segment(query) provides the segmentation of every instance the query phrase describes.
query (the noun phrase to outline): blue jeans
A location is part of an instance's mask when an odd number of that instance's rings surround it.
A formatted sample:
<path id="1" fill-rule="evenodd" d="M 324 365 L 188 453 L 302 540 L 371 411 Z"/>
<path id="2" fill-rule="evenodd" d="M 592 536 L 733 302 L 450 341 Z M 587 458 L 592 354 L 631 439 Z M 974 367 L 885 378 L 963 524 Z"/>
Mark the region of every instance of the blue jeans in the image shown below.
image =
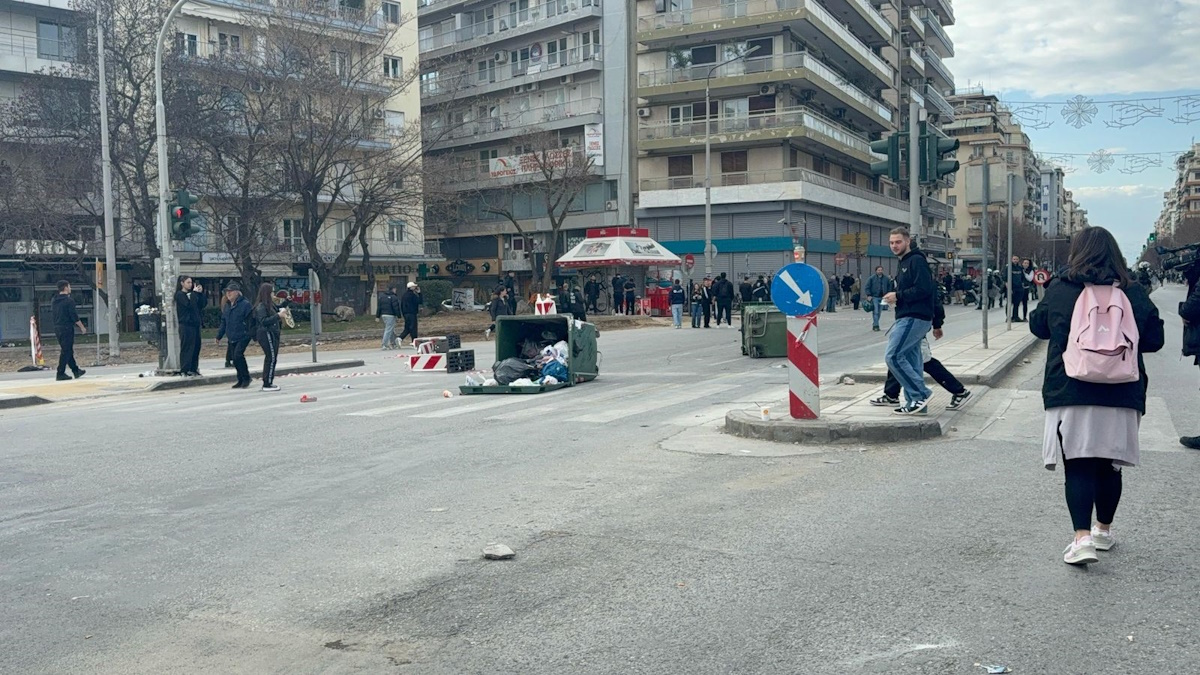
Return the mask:
<path id="1" fill-rule="evenodd" d="M 873 304 L 872 314 L 873 318 L 873 328 L 878 328 L 882 310 L 882 297 L 873 297 L 871 300 Z"/>
<path id="2" fill-rule="evenodd" d="M 676 327 L 681 327 L 682 323 L 683 304 L 672 304 L 671 309 L 673 321 L 673 325 Z"/>
<path id="3" fill-rule="evenodd" d="M 397 318 L 393 315 L 385 314 L 381 317 L 384 324 L 384 328 L 381 347 L 385 348 L 392 348 L 395 344 L 395 329 Z"/>
<path id="4" fill-rule="evenodd" d="M 701 324 L 701 320 L 702 310 L 701 303 L 692 303 L 691 308 L 691 324 L 693 328 L 699 328 Z"/>
<path id="5" fill-rule="evenodd" d="M 921 355 L 921 341 L 931 329 L 931 321 L 907 317 L 896 320 L 888 335 L 888 343 L 885 359 L 888 367 L 900 383 L 904 392 L 906 403 L 929 400 L 933 393 L 923 382 L 923 365 Z"/>
<path id="6" fill-rule="evenodd" d="M 831 286 L 829 292 L 826 304 L 826 312 L 836 312 L 836 304 L 839 292 L 837 288 Z"/>

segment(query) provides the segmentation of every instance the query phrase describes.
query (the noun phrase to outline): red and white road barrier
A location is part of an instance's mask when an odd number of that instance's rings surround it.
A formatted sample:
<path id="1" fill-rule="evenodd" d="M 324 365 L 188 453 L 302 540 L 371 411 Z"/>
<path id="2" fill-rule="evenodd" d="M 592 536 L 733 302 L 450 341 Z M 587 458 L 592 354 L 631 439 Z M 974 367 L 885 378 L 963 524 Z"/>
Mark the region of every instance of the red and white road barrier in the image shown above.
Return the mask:
<path id="1" fill-rule="evenodd" d="M 31 317 L 30 324 L 31 354 L 34 366 L 39 367 L 45 367 L 45 363 L 43 353 L 36 317 Z"/>
<path id="2" fill-rule="evenodd" d="M 410 370 L 418 372 L 446 371 L 447 354 L 432 353 L 413 355 L 408 357 Z"/>
<path id="3" fill-rule="evenodd" d="M 789 397 L 791 417 L 795 419 L 819 419 L 820 402 L 817 324 L 817 312 L 805 316 L 799 317 L 791 317 L 787 318 L 789 375 Z"/>
<path id="4" fill-rule="evenodd" d="M 558 313 L 555 299 L 550 295 L 546 295 L 538 294 L 534 303 L 535 315 L 553 315 Z"/>

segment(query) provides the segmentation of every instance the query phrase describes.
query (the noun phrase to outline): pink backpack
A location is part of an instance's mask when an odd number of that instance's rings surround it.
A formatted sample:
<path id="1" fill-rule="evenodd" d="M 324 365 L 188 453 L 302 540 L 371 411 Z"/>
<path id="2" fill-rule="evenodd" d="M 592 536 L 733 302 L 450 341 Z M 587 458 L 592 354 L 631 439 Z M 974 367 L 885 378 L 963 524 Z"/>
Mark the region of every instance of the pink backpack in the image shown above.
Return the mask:
<path id="1" fill-rule="evenodd" d="M 1063 357 L 1066 373 L 1071 378 L 1087 382 L 1106 384 L 1128 383 L 1139 381 L 1138 350 L 1139 334 L 1130 300 L 1117 285 L 1100 285 L 1086 284 L 1077 300 L 1072 316 L 1068 342 Z"/>

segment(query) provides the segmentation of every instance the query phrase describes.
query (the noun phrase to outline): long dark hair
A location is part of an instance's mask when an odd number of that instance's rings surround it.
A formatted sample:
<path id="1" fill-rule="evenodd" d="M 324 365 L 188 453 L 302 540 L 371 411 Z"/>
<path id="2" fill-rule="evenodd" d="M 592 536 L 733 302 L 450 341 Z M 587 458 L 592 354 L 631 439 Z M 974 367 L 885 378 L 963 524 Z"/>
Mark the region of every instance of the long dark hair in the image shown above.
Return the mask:
<path id="1" fill-rule="evenodd" d="M 178 277 L 177 283 L 177 287 L 176 291 L 179 292 L 183 290 L 183 285 L 184 281 L 191 279 L 190 275 L 182 275 Z"/>
<path id="2" fill-rule="evenodd" d="M 1087 227 L 1073 237 L 1068 256 L 1066 279 L 1077 283 L 1096 282 L 1112 279 L 1119 281 L 1121 287 L 1126 288 L 1131 285 L 1132 279 L 1118 245 L 1111 233 L 1102 227 Z"/>
<path id="3" fill-rule="evenodd" d="M 269 309 L 274 309 L 274 287 L 272 283 L 268 282 L 263 282 L 259 287 L 256 298 L 256 303 L 260 304 Z"/>

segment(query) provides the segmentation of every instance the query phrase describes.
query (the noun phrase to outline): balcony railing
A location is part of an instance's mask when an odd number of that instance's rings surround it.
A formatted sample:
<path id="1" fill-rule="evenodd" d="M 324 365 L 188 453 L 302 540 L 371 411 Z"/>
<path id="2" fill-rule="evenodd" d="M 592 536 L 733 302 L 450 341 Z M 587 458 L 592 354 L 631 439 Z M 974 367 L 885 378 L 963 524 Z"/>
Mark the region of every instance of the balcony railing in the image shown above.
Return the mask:
<path id="1" fill-rule="evenodd" d="M 941 59 L 935 52 L 928 48 L 924 49 L 924 56 L 926 60 L 951 87 L 954 83 L 953 75 L 945 65 Z"/>
<path id="2" fill-rule="evenodd" d="M 425 134 L 436 143 L 444 141 L 490 134 L 507 130 L 532 131 L 541 125 L 580 116 L 601 113 L 603 109 L 603 99 L 599 97 L 590 98 L 528 109 L 499 112 L 496 116 L 468 121 L 458 127 L 442 131 L 434 125 L 427 125 L 424 130 Z"/>
<path id="3" fill-rule="evenodd" d="M 932 12 L 925 9 L 922 13 L 924 26 L 926 33 L 932 33 L 934 39 L 939 40 L 945 47 L 950 56 L 954 56 L 954 43 L 944 29 L 939 18 Z"/>
<path id="4" fill-rule="evenodd" d="M 799 181 L 810 183 L 851 196 L 860 198 L 894 208 L 908 210 L 908 202 L 892 198 L 882 194 L 844 182 L 805 168 L 780 169 L 712 174 L 712 187 L 723 187 Z M 702 188 L 704 184 L 704 175 L 678 176 L 641 179 L 641 191 L 668 190 Z"/>
<path id="5" fill-rule="evenodd" d="M 681 26 L 712 22 L 719 23 L 734 18 L 753 17 L 798 10 L 806 10 L 821 22 L 826 32 L 834 34 L 843 40 L 853 52 L 873 66 L 883 78 L 890 79 L 892 68 L 852 33 L 835 17 L 813 0 L 739 0 L 713 6 L 644 16 L 638 19 L 638 30 L 642 32 L 673 29 Z"/>
<path id="6" fill-rule="evenodd" d="M 927 101 L 941 117 L 943 121 L 951 121 L 955 119 L 953 106 L 951 106 L 945 97 L 934 86 L 927 84 L 925 88 L 925 97 Z"/>
<path id="7" fill-rule="evenodd" d="M 75 40 L 40 39 L 35 35 L 12 31 L 0 32 L 0 55 L 13 55 L 25 58 L 70 62 L 76 59 L 79 42 Z"/>
<path id="8" fill-rule="evenodd" d="M 801 127 L 812 130 L 862 154 L 882 159 L 883 157 L 872 152 L 867 139 L 852 132 L 823 117 L 806 107 L 801 106 L 775 111 L 750 113 L 738 115 L 722 115 L 715 119 L 642 126 L 639 130 L 639 141 L 650 141 L 681 138 L 703 138 L 707 125 L 711 134 L 722 134 Z"/>
<path id="9" fill-rule="evenodd" d="M 883 36 L 890 37 L 891 33 L 891 25 L 884 17 L 871 3 L 866 0 L 849 0 L 858 5 L 861 9 L 869 18 L 869 20 Z"/>
<path id="10" fill-rule="evenodd" d="M 503 64 L 497 64 L 495 68 L 482 71 L 472 70 L 446 77 L 422 81 L 420 87 L 422 96 L 429 97 L 464 95 L 472 95 L 485 88 L 543 73 L 550 73 L 565 67 L 582 63 L 600 63 L 600 54 L 590 53 L 584 58 L 582 49 L 578 47 L 545 56 L 536 64 L 531 60 L 526 60 Z M 551 56 L 555 59 L 552 63 Z"/>
<path id="11" fill-rule="evenodd" d="M 382 30 L 386 25 L 381 14 L 374 10 L 368 11 L 365 7 L 355 7 L 342 4 L 341 0 L 207 0 L 214 4 L 240 8 L 257 9 L 261 11 L 265 7 L 273 6 L 300 17 L 308 16 L 335 20 L 343 24 L 348 28 L 359 29 Z"/>
<path id="12" fill-rule="evenodd" d="M 713 72 L 714 78 L 731 77 L 804 68 L 886 119 L 891 119 L 891 112 L 889 108 L 849 82 L 841 75 L 808 53 L 796 52 L 747 59 L 720 66 Z M 700 64 L 682 68 L 670 68 L 639 73 L 639 87 L 652 87 L 669 85 L 687 81 L 703 81 L 714 64 Z"/>
<path id="13" fill-rule="evenodd" d="M 911 30 L 917 37 L 917 41 L 923 41 L 925 38 L 925 24 L 924 15 L 919 11 L 912 9 L 904 9 L 902 13 L 902 30 Z"/>
<path id="14" fill-rule="evenodd" d="M 424 243 L 424 255 L 427 257 L 441 257 L 442 253 L 441 240 L 426 240 Z"/>
<path id="15" fill-rule="evenodd" d="M 944 24 L 951 25 L 955 23 L 955 17 L 951 3 L 951 0 L 928 0 L 926 4 L 935 7 L 938 14 L 945 17 Z"/>
<path id="16" fill-rule="evenodd" d="M 419 50 L 423 52 L 454 46 L 464 49 L 471 47 L 488 45 L 498 40 L 510 38 L 558 24 L 565 23 L 593 15 L 600 4 L 600 0 L 577 0 L 577 7 L 568 9 L 553 16 L 547 16 L 543 5 L 538 5 L 470 24 L 435 35 L 428 35 L 419 39 Z"/>
<path id="17" fill-rule="evenodd" d="M 923 74 L 925 70 L 925 61 L 922 57 L 921 53 L 915 48 L 907 48 L 905 52 L 905 60 L 912 64 L 913 69 Z"/>

